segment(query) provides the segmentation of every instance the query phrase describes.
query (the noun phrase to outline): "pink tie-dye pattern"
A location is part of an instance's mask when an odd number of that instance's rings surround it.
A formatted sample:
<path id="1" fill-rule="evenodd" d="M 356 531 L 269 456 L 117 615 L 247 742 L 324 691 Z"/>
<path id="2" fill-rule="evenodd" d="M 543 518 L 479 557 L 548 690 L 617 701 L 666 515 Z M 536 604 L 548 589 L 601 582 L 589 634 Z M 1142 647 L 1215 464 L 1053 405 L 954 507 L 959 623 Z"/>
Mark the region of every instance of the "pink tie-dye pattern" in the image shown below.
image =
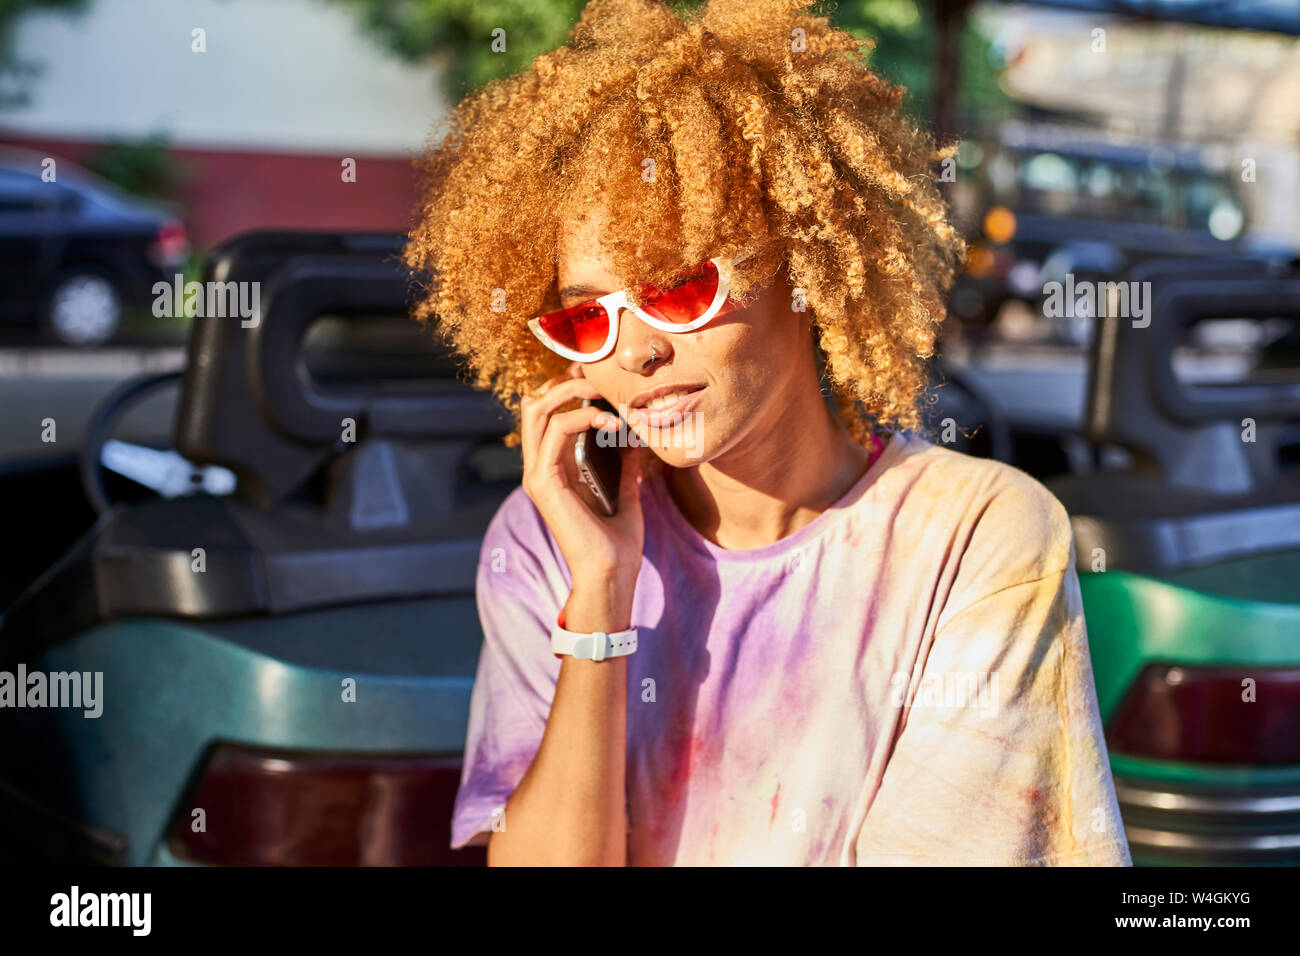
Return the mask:
<path id="1" fill-rule="evenodd" d="M 634 608 L 640 650 L 628 660 L 628 862 L 633 865 L 704 864 L 1077 863 L 1123 865 L 1129 861 L 1105 754 L 1065 511 L 1038 483 L 1015 470 L 897 434 L 843 499 L 790 536 L 763 548 L 730 552 L 704 539 L 685 521 L 658 475 L 645 484 L 646 543 Z M 518 491 L 502 506 L 484 541 L 477 596 L 485 635 L 467 733 L 467 762 L 455 809 L 452 846 L 484 841 L 492 810 L 508 800 L 540 743 L 561 662 L 549 651 L 549 629 L 568 594 L 569 572 L 530 501 Z M 944 676 L 991 672 L 998 676 L 997 713 L 927 706 L 915 689 Z M 496 548 L 507 557 L 504 571 L 491 570 Z"/>

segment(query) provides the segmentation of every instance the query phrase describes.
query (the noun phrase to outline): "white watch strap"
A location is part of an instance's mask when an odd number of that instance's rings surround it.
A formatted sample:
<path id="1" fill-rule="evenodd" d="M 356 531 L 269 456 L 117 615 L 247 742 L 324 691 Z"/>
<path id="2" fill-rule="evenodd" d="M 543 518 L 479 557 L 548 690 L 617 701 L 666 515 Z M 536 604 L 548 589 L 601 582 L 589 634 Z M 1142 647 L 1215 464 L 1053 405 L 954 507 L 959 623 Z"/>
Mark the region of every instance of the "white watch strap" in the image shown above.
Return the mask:
<path id="1" fill-rule="evenodd" d="M 550 634 L 553 653 L 570 655 L 578 659 L 598 661 L 613 657 L 628 656 L 637 650 L 637 632 L 635 628 L 613 633 L 599 632 L 582 633 L 569 631 L 556 625 Z"/>

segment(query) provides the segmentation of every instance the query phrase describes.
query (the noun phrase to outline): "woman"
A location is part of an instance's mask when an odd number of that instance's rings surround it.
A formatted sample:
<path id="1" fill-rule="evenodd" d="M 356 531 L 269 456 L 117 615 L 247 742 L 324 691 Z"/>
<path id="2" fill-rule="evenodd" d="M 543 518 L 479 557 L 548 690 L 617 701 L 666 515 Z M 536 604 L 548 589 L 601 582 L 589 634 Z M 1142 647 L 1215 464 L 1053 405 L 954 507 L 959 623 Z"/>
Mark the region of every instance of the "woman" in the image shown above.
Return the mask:
<path id="1" fill-rule="evenodd" d="M 405 259 L 433 276 L 417 314 L 437 323 L 475 372 L 518 416 L 524 484 L 502 504 L 484 539 L 476 593 L 484 632 L 453 829 L 453 847 L 488 841 L 489 864 L 1128 864 L 1099 718 L 1066 516 L 1059 503 L 1026 474 L 910 436 L 954 265 L 963 254 L 934 183 L 947 157 L 899 114 L 900 93 L 865 68 L 857 42 L 791 0 L 716 0 L 691 19 L 650 0 L 592 0 L 566 45 L 461 104 L 426 163 L 425 202 Z M 577 476 L 574 443 L 594 427 L 625 448 L 612 518 Z M 823 400 L 823 378 L 838 401 L 838 418 Z M 620 416 L 582 402 L 604 398 Z"/>

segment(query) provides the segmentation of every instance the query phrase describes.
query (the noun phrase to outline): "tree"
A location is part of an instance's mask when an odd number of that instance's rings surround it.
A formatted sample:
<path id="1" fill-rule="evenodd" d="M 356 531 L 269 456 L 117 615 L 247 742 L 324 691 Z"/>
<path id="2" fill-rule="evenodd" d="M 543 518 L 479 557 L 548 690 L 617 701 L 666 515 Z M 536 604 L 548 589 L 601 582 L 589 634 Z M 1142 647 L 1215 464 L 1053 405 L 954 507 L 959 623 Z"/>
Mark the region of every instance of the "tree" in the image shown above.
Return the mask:
<path id="1" fill-rule="evenodd" d="M 356 10 L 364 29 L 400 57 L 413 63 L 432 56 L 444 65 L 443 82 L 445 92 L 453 102 L 492 79 L 524 70 L 538 54 L 562 44 L 585 5 L 585 0 L 327 0 Z M 833 23 L 859 37 L 877 41 L 871 62 L 880 73 L 908 89 L 908 108 L 920 116 L 928 113 L 931 106 L 935 31 L 928 5 L 918 0 L 844 0 L 828 11 Z M 974 28 L 967 26 L 962 37 L 962 79 L 960 85 L 966 112 L 979 114 L 1004 112 L 1008 102 L 997 83 L 999 68 L 990 58 L 990 42 Z M 670 0 L 670 5 L 681 12 L 701 7 L 701 0 Z"/>
<path id="2" fill-rule="evenodd" d="M 23 14 L 37 10 L 62 11 L 73 15 L 84 12 L 88 0 L 0 0 L 0 110 L 9 109 L 26 105 L 30 100 L 30 85 L 41 72 L 41 65 L 35 61 L 20 59 L 14 49 L 14 36 L 16 24 Z"/>

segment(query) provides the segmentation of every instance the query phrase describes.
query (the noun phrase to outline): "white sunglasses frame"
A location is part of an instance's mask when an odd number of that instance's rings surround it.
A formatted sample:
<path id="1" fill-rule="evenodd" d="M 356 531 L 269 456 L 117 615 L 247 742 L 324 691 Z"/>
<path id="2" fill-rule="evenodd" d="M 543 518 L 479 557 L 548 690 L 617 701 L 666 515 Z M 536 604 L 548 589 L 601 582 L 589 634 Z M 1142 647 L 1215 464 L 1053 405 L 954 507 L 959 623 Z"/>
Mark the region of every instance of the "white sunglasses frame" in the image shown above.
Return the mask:
<path id="1" fill-rule="evenodd" d="M 745 259 L 730 259 L 712 258 L 708 260 L 718 270 L 718 286 L 713 300 L 702 316 L 688 323 L 682 324 L 669 323 L 651 316 L 631 302 L 627 288 L 590 300 L 604 307 L 609 317 L 609 332 L 606 340 L 598 351 L 590 353 L 581 353 L 559 345 L 542 331 L 539 317 L 531 318 L 527 324 L 531 332 L 550 350 L 570 360 L 585 363 L 599 361 L 613 352 L 618 336 L 620 316 L 623 310 L 631 311 L 642 321 L 654 328 L 669 333 L 681 333 L 695 331 L 714 319 L 728 298 L 733 267 Z"/>

